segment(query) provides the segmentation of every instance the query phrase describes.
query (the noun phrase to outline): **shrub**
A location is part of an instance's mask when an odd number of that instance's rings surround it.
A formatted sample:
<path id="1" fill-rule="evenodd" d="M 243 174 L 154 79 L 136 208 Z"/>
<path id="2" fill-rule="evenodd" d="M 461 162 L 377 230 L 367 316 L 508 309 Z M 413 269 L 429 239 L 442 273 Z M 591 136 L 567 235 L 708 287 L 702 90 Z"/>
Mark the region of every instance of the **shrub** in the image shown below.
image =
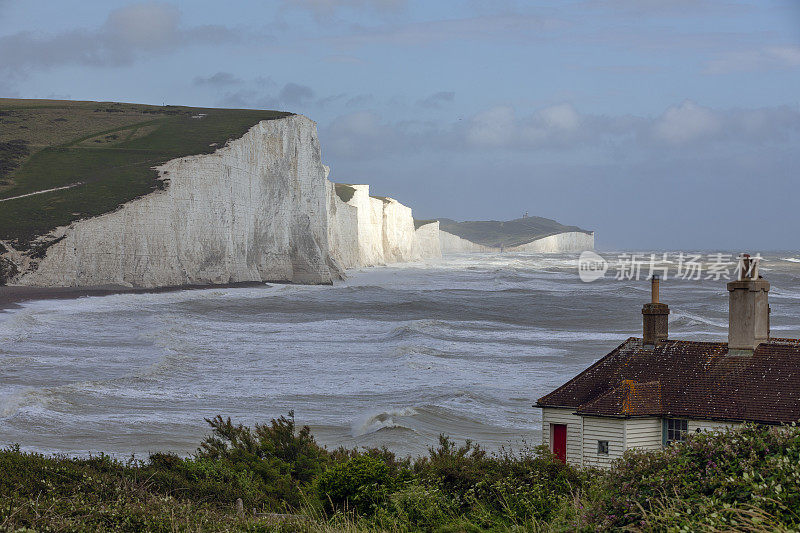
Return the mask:
<path id="1" fill-rule="evenodd" d="M 546 520 L 561 506 L 563 500 L 582 488 L 586 481 L 573 467 L 561 463 L 544 447 L 531 448 L 527 447 L 517 454 L 503 449 L 499 453 L 489 454 L 479 446 L 469 441 L 458 447 L 448 437 L 440 436 L 438 448 L 429 450 L 429 457 L 419 459 L 414 466 L 415 472 L 425 484 L 439 487 L 444 493 L 448 494 L 461 513 L 465 513 L 484 526 L 518 523 L 529 519 Z"/>
<path id="2" fill-rule="evenodd" d="M 399 522 L 418 527 L 429 526 L 451 521 L 460 514 L 458 505 L 445 493 L 439 487 L 426 485 L 415 482 L 411 482 L 394 493 L 390 497 L 387 513 L 395 516 Z"/>
<path id="3" fill-rule="evenodd" d="M 239 497 L 247 507 L 279 512 L 299 507 L 303 499 L 303 486 L 310 483 L 323 469 L 328 460 L 328 452 L 316 444 L 307 425 L 297 431 L 292 413 L 287 417 L 274 418 L 269 425 L 257 425 L 252 429 L 232 422 L 219 416 L 207 421 L 212 428 L 212 434 L 203 441 L 195 456 L 183 459 L 174 454 L 164 453 L 152 454 L 141 472 L 155 488 L 162 493 L 206 501 L 218 507 L 230 508 Z"/>
<path id="4" fill-rule="evenodd" d="M 800 525 L 800 440 L 800 428 L 792 426 L 768 427 L 746 425 L 735 430 L 690 435 L 686 441 L 655 452 L 628 451 L 612 470 L 602 478 L 592 502 L 583 514 L 584 526 L 597 530 L 613 527 L 640 526 L 654 520 L 661 524 L 671 515 L 675 524 L 705 524 L 708 528 L 713 523 L 729 523 L 752 513 L 759 514 L 781 523 L 789 525 Z"/>
<path id="5" fill-rule="evenodd" d="M 336 464 L 320 475 L 316 483 L 316 491 L 326 510 L 330 512 L 337 510 L 353 510 L 366 515 L 372 514 L 378 506 L 382 505 L 387 500 L 392 482 L 387 465 L 383 460 L 369 455 L 357 455 L 342 463 Z"/>

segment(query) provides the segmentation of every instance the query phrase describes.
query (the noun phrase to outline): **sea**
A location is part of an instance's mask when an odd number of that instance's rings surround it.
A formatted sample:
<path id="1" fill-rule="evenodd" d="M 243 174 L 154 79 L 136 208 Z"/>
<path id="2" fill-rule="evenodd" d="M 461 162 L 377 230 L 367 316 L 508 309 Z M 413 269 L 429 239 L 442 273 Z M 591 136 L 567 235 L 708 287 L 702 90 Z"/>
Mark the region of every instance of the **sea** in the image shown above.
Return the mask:
<path id="1" fill-rule="evenodd" d="M 580 279 L 578 254 L 463 254 L 439 260 L 349 271 L 347 279 L 329 286 L 274 284 L 245 288 L 214 288 L 151 294 L 121 294 L 65 300 L 32 301 L 0 313 L 0 447 L 18 444 L 23 450 L 80 455 L 105 453 L 121 457 L 146 457 L 149 453 L 166 450 L 191 455 L 210 430 L 206 419 L 219 415 L 250 426 L 292 413 L 298 426 L 309 425 L 317 441 L 329 448 L 385 446 L 402 456 L 425 454 L 443 433 L 458 442 L 469 439 L 491 450 L 531 447 L 541 442 L 541 411 L 534 406 L 538 398 L 558 387 L 631 336 L 641 336 L 641 307 L 650 300 L 649 274 L 654 265 L 661 269 L 661 300 L 670 305 L 669 338 L 710 341 L 726 340 L 728 299 L 723 269 L 711 266 L 719 253 L 702 252 L 700 276 L 678 252 L 643 254 L 612 252 L 599 254 L 607 263 L 606 274 L 589 283 Z M 771 284 L 772 336 L 800 338 L 800 251 L 763 255 L 760 272 Z"/>

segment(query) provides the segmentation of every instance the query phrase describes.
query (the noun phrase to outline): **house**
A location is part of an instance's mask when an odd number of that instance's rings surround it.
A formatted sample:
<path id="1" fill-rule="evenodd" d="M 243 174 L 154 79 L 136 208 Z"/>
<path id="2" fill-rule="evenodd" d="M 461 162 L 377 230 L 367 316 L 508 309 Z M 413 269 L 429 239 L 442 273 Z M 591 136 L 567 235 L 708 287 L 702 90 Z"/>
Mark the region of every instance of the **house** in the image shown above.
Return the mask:
<path id="1" fill-rule="evenodd" d="M 771 285 L 758 274 L 758 262 L 743 255 L 737 268 L 737 279 L 728 283 L 729 299 L 729 328 L 728 343 L 668 340 L 668 305 L 659 302 L 659 278 L 652 278 L 652 301 L 643 307 L 643 338 L 628 338 L 610 353 L 536 403 L 543 412 L 543 440 L 560 460 L 576 465 L 606 467 L 630 448 L 654 449 L 685 439 L 688 433 L 732 427 L 745 422 L 774 425 L 800 421 L 800 339 L 770 338 L 768 294 Z"/>

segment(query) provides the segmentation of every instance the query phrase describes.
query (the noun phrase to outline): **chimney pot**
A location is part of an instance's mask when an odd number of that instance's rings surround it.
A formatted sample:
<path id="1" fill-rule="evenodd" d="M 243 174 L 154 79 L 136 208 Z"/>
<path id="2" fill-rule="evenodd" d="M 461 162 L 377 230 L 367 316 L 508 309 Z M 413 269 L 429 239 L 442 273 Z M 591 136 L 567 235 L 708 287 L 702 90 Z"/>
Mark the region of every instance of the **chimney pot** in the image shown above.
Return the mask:
<path id="1" fill-rule="evenodd" d="M 651 279 L 651 303 L 659 303 L 659 297 L 660 281 L 658 275 L 653 275 Z"/>

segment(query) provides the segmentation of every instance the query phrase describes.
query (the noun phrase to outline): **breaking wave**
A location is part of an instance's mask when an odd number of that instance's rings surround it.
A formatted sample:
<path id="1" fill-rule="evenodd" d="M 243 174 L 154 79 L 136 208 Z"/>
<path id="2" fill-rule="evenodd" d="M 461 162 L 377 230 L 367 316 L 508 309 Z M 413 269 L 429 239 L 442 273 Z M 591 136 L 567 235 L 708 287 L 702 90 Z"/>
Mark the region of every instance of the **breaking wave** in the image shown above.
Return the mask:
<path id="1" fill-rule="evenodd" d="M 363 416 L 355 421 L 352 426 L 352 434 L 357 437 L 365 435 L 390 428 L 397 428 L 411 430 L 411 428 L 398 422 L 402 419 L 415 416 L 418 412 L 413 408 L 401 408 L 377 412 Z"/>

